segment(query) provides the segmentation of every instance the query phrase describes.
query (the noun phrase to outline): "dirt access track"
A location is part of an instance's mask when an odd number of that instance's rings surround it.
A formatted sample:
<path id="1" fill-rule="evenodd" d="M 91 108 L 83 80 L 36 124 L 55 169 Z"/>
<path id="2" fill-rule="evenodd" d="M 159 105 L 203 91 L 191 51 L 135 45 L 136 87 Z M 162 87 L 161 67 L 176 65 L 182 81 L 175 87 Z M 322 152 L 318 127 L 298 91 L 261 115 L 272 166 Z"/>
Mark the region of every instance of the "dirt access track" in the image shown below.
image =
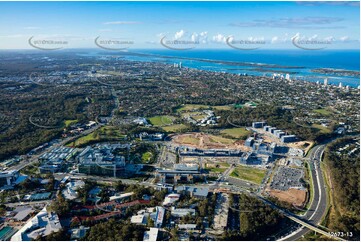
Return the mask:
<path id="1" fill-rule="evenodd" d="M 187 133 L 185 134 L 181 134 L 172 136 L 171 138 L 173 143 L 179 145 L 183 145 L 197 148 L 202 149 L 235 149 L 243 151 L 249 151 L 250 148 L 244 146 L 244 141 L 236 141 L 232 139 L 224 138 L 220 136 L 218 136 L 202 133 Z"/>

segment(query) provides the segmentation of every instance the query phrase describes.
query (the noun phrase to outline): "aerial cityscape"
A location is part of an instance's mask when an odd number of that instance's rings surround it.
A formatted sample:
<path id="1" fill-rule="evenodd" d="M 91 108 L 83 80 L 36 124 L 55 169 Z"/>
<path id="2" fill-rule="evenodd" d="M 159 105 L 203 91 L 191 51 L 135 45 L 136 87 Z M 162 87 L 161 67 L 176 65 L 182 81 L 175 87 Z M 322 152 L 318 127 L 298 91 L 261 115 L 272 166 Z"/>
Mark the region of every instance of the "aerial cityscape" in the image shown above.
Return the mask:
<path id="1" fill-rule="evenodd" d="M 205 2 L 1 2 L 0 33 L 0 241 L 264 241 L 360 241 L 360 5 L 358 1 L 276 2 Z"/>

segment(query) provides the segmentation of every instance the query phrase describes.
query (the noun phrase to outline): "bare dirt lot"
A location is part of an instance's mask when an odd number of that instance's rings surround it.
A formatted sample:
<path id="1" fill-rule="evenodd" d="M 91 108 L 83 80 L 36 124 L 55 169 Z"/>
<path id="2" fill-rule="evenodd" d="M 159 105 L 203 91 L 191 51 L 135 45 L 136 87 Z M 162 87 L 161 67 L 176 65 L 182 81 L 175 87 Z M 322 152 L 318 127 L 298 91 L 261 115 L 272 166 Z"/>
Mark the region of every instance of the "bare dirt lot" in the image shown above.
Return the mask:
<path id="1" fill-rule="evenodd" d="M 301 149 L 306 153 L 307 153 L 309 149 L 313 146 L 314 142 L 310 141 L 298 141 L 300 142 L 288 143 L 288 145 L 289 147 Z"/>
<path id="2" fill-rule="evenodd" d="M 201 149 L 236 149 L 244 151 L 249 151 L 250 148 L 244 146 L 244 142 L 226 138 L 224 138 L 220 136 L 211 135 L 202 133 L 187 133 L 189 134 L 184 134 L 176 135 L 172 137 L 172 142 L 179 145 L 185 145 Z"/>
<path id="3" fill-rule="evenodd" d="M 271 190 L 269 191 L 270 195 L 279 199 L 279 200 L 287 202 L 293 204 L 298 207 L 303 207 L 304 203 L 306 199 L 307 195 L 306 191 L 305 191 L 292 188 L 286 191 L 275 190 Z"/>

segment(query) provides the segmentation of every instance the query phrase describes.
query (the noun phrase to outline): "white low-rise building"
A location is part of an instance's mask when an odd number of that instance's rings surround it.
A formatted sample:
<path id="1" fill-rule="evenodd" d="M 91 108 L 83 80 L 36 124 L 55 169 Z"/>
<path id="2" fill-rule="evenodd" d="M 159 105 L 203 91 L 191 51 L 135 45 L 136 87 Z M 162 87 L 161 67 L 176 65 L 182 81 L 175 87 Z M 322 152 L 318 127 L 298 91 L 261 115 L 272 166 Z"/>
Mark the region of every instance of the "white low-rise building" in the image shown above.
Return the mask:
<path id="1" fill-rule="evenodd" d="M 143 213 L 145 214 L 136 215 L 132 216 L 131 219 L 131 223 L 139 225 L 147 225 L 148 219 L 149 217 L 149 213 Z"/>
<path id="2" fill-rule="evenodd" d="M 129 192 L 131 193 L 125 193 L 112 196 L 108 199 L 111 201 L 116 200 L 120 200 L 130 197 L 135 193 L 133 192 Z"/>
<path id="3" fill-rule="evenodd" d="M 80 180 L 76 180 L 78 181 L 71 181 L 66 184 L 66 188 L 63 190 L 62 194 L 64 195 L 65 199 L 72 200 L 76 199 L 78 197 L 78 193 L 77 190 L 85 185 L 84 181 Z"/>
<path id="4" fill-rule="evenodd" d="M 171 212 L 172 215 L 177 217 L 181 217 L 185 216 L 189 214 L 192 216 L 196 215 L 195 214 L 195 209 L 181 208 L 176 208 L 172 207 Z"/>
<path id="5" fill-rule="evenodd" d="M 30 220 L 15 234 L 11 237 L 11 241 L 28 241 L 37 239 L 39 236 L 42 237 L 46 236 L 54 232 L 58 232 L 62 227 L 60 223 L 58 215 L 54 213 L 48 213 L 46 210 L 46 205 L 41 211 Z"/>
<path id="6" fill-rule="evenodd" d="M 143 241 L 157 241 L 158 233 L 159 229 L 155 228 L 150 228 L 150 230 L 149 231 L 145 231 L 144 234 Z"/>
<path id="7" fill-rule="evenodd" d="M 173 204 L 175 202 L 179 200 L 180 196 L 180 194 L 174 193 L 170 194 L 168 194 L 165 198 L 163 202 L 163 204 L 164 206 Z"/>

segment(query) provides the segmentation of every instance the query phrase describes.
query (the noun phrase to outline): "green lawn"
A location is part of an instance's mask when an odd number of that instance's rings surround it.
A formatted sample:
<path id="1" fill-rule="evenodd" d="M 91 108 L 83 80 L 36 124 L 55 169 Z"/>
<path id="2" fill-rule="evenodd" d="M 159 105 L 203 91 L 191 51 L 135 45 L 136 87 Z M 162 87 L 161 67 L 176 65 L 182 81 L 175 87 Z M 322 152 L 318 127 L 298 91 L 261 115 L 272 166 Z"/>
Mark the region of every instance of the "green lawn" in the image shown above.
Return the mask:
<path id="1" fill-rule="evenodd" d="M 233 108 L 233 107 L 228 105 L 225 105 L 221 106 L 212 106 L 213 109 L 218 110 L 232 110 Z"/>
<path id="2" fill-rule="evenodd" d="M 228 168 L 221 168 L 213 167 L 211 168 L 207 168 L 207 170 L 210 170 L 208 171 L 218 173 L 222 173 Z"/>
<path id="3" fill-rule="evenodd" d="M 230 166 L 231 165 L 225 162 L 222 162 L 218 164 L 220 165 L 220 166 L 229 168 Z"/>
<path id="4" fill-rule="evenodd" d="M 232 177 L 238 178 L 244 180 L 257 184 L 261 184 L 262 181 L 266 174 L 266 170 L 264 170 L 248 166 L 244 166 L 240 165 L 239 167 L 238 165 L 230 175 Z"/>
<path id="5" fill-rule="evenodd" d="M 231 128 L 229 129 L 225 129 L 221 131 L 221 134 L 228 135 L 226 136 L 231 136 L 232 138 L 241 139 L 246 139 L 250 134 L 251 136 L 252 132 L 247 130 L 244 128 Z"/>
<path id="6" fill-rule="evenodd" d="M 78 120 L 66 120 L 64 121 L 65 127 L 67 127 L 78 122 Z"/>
<path id="7" fill-rule="evenodd" d="M 327 134 L 332 132 L 330 129 L 319 124 L 312 124 L 312 127 L 315 128 L 319 129 L 321 132 L 322 133 L 323 133 Z"/>
<path id="8" fill-rule="evenodd" d="M 333 112 L 328 110 L 329 109 L 324 108 L 322 109 L 317 109 L 313 110 L 313 112 L 318 113 L 322 115 L 329 116 L 333 114 Z"/>
<path id="9" fill-rule="evenodd" d="M 209 109 L 210 107 L 206 105 L 191 104 L 187 104 L 183 106 L 177 110 L 178 112 L 189 111 L 200 109 Z"/>
<path id="10" fill-rule="evenodd" d="M 111 126 L 105 126 L 87 135 L 83 136 L 79 138 L 73 142 L 69 143 L 68 145 L 79 147 L 80 146 L 84 146 L 89 143 L 92 143 L 97 141 L 118 140 L 123 139 L 127 136 L 123 134 L 122 135 L 118 128 Z"/>
<path id="11" fill-rule="evenodd" d="M 152 152 L 148 152 L 150 151 L 143 153 L 142 156 L 142 162 L 144 163 L 148 163 L 151 159 L 153 156 Z"/>
<path id="12" fill-rule="evenodd" d="M 171 125 L 173 122 L 174 117 L 163 115 L 161 116 L 156 116 L 149 118 L 150 123 L 155 126 L 160 126 Z"/>

